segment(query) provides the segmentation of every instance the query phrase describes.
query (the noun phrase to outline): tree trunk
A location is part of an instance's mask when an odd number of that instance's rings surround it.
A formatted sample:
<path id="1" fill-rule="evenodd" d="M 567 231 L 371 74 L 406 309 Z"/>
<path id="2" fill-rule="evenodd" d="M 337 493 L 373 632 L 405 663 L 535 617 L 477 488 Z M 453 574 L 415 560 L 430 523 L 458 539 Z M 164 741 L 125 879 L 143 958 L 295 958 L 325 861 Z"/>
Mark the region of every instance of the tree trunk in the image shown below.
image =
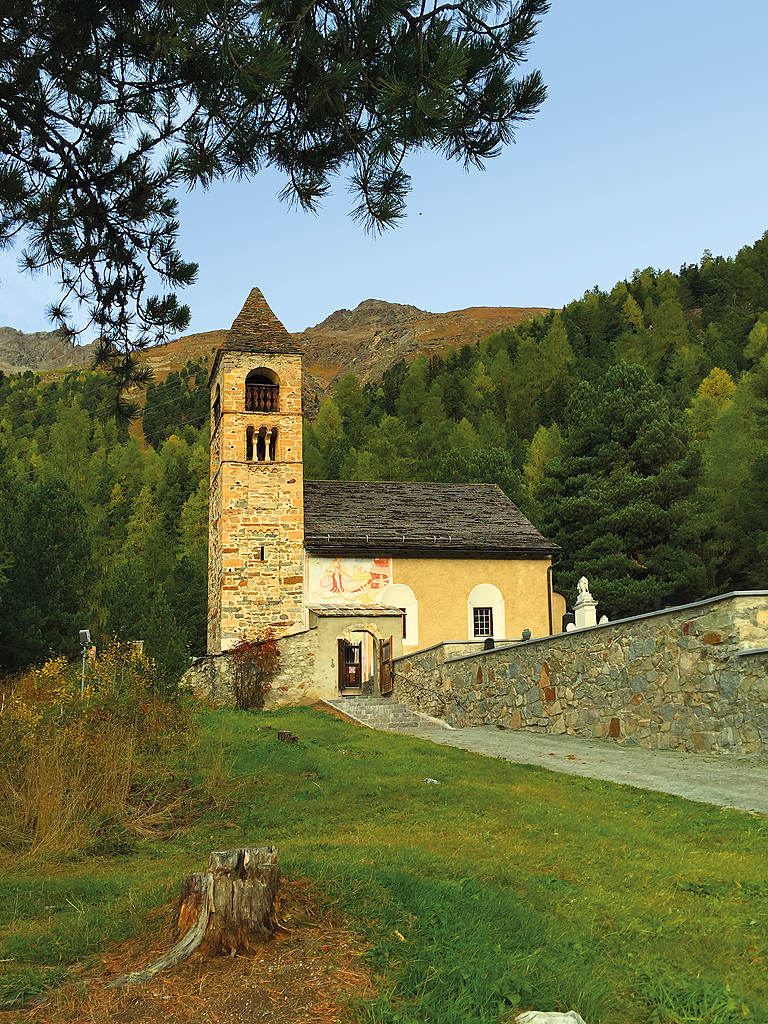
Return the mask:
<path id="1" fill-rule="evenodd" d="M 275 846 L 241 848 L 211 853 L 208 872 L 191 874 L 182 885 L 176 926 L 184 937 L 161 958 L 140 972 L 129 974 L 109 983 L 106 987 L 117 987 L 149 980 L 160 971 L 167 969 L 186 959 L 198 949 L 211 955 L 249 953 L 271 937 L 276 928 L 276 903 L 280 873 Z"/>

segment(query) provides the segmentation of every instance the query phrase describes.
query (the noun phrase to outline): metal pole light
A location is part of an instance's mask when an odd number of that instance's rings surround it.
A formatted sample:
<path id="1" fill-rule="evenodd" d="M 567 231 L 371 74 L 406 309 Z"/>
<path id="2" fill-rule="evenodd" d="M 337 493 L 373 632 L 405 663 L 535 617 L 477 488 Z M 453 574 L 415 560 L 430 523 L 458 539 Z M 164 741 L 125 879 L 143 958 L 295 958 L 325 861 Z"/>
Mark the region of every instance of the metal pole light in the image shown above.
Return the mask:
<path id="1" fill-rule="evenodd" d="M 90 631 L 87 629 L 79 630 L 79 636 L 82 649 L 82 664 L 81 687 L 81 699 L 84 695 L 84 686 L 85 670 L 87 651 L 91 641 Z"/>

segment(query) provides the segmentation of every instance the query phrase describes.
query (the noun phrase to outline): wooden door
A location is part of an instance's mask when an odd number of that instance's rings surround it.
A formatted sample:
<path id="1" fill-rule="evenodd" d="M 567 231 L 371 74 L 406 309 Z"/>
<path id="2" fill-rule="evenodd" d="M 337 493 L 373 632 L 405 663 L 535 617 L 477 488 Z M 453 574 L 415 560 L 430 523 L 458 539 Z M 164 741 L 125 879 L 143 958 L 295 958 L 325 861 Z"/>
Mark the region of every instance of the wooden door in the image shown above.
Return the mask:
<path id="1" fill-rule="evenodd" d="M 393 664 L 393 636 L 386 641 L 382 640 L 380 643 L 379 676 L 379 687 L 381 695 L 387 695 L 393 692 L 394 665 Z"/>
<path id="2" fill-rule="evenodd" d="M 338 650 L 339 690 L 341 694 L 352 692 L 360 693 L 362 689 L 362 643 L 353 644 L 343 638 L 338 640 Z"/>

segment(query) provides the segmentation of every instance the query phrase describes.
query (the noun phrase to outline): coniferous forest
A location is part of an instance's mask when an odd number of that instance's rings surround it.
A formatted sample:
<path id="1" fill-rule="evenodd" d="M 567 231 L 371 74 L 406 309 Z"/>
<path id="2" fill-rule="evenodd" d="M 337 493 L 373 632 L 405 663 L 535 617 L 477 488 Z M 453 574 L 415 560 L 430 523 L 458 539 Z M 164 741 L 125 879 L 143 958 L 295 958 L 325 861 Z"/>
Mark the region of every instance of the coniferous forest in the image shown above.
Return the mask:
<path id="1" fill-rule="evenodd" d="M 578 577 L 587 575 L 601 612 L 615 618 L 734 589 L 768 588 L 768 234 L 730 259 L 705 253 L 701 260 L 672 271 L 639 270 L 607 292 L 594 289 L 561 309 L 447 354 L 392 365 L 381 382 L 362 384 L 351 374 L 339 380 L 313 423 L 305 423 L 304 468 L 306 478 L 496 482 L 562 552 L 553 580 L 572 604 Z M 12 671 L 56 653 L 77 654 L 77 629 L 89 627 L 97 645 L 113 637 L 144 640 L 146 649 L 170 677 L 205 649 L 208 452 L 207 365 L 190 363 L 147 391 L 142 433 L 111 418 L 114 396 L 106 376 L 78 369 L 53 382 L 28 374 L 0 377 L 0 667 Z"/>

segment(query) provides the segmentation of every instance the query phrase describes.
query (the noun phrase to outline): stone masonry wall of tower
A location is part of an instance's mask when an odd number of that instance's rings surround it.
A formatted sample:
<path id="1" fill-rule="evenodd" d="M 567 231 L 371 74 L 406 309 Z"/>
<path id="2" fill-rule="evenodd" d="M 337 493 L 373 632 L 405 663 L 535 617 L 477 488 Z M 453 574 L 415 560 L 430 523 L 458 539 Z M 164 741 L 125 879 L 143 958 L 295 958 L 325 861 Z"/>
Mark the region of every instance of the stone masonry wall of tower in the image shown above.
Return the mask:
<path id="1" fill-rule="evenodd" d="M 301 355 L 253 351 L 257 338 L 244 349 L 226 344 L 218 353 L 211 381 L 212 395 L 220 395 L 220 420 L 212 426 L 211 454 L 208 653 L 224 651 L 243 637 L 255 637 L 269 626 L 280 636 L 304 629 L 302 424 L 301 413 Z M 269 370 L 279 383 L 279 411 L 245 412 L 245 380 L 253 370 Z M 248 428 L 257 439 L 260 431 L 269 438 L 277 430 L 275 450 L 260 459 L 248 447 Z"/>

